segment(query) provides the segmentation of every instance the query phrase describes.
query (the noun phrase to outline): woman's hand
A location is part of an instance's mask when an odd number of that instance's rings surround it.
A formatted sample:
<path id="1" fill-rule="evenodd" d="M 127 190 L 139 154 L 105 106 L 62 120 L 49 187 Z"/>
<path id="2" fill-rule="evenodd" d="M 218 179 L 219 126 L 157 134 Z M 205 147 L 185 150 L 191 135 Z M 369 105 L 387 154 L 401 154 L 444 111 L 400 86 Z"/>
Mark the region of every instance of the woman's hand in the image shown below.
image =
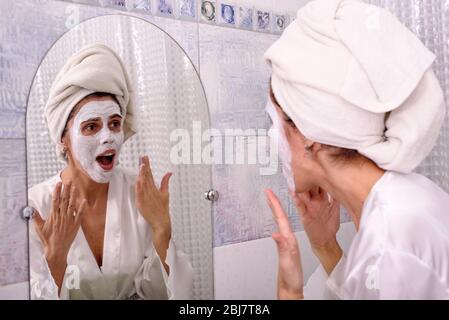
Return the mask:
<path id="1" fill-rule="evenodd" d="M 272 211 L 276 223 L 278 227 L 278 232 L 271 234 L 277 245 L 279 259 L 278 274 L 278 298 L 284 300 L 303 299 L 303 274 L 299 249 L 296 238 L 290 226 L 288 218 L 275 194 L 270 190 L 266 190 L 267 201 Z"/>
<path id="2" fill-rule="evenodd" d="M 311 191 L 300 194 L 291 193 L 292 198 L 299 213 L 303 225 L 310 242 L 312 249 L 318 250 L 336 242 L 336 235 L 340 226 L 340 205 L 338 201 L 334 200 L 330 203 L 329 201 L 327 192 L 318 187 L 316 190 Z"/>
<path id="3" fill-rule="evenodd" d="M 45 256 L 53 277 L 60 290 L 61 287 L 67 262 L 67 255 L 80 227 L 83 215 L 85 211 L 87 200 L 78 201 L 78 195 L 75 187 L 69 181 L 62 192 L 62 183 L 58 182 L 54 190 L 52 197 L 52 203 L 50 216 L 47 220 L 43 220 L 39 213 L 35 214 L 34 221 L 36 231 L 43 245 Z"/>
<path id="4" fill-rule="evenodd" d="M 137 207 L 139 211 L 152 228 L 154 233 L 162 233 L 171 232 L 171 227 L 169 211 L 169 180 L 172 174 L 172 173 L 165 174 L 161 181 L 160 188 L 156 187 L 153 177 L 148 156 L 144 156 L 142 159 L 138 178 L 135 186 Z"/>
<path id="5" fill-rule="evenodd" d="M 140 213 L 149 224 L 151 226 L 153 233 L 153 245 L 161 260 L 167 273 L 169 272 L 169 268 L 165 261 L 171 235 L 171 224 L 169 212 L 169 180 L 172 174 L 172 173 L 165 174 L 161 181 L 160 188 L 156 187 L 153 177 L 148 156 L 143 156 L 141 162 L 138 179 L 135 185 L 137 207 Z"/>
<path id="6" fill-rule="evenodd" d="M 298 210 L 305 231 L 309 239 L 313 251 L 318 258 L 329 275 L 342 256 L 342 251 L 337 241 L 336 236 L 340 226 L 340 203 L 334 199 L 332 202 L 329 202 L 328 193 L 319 187 L 314 190 L 300 194 L 290 193 Z"/>

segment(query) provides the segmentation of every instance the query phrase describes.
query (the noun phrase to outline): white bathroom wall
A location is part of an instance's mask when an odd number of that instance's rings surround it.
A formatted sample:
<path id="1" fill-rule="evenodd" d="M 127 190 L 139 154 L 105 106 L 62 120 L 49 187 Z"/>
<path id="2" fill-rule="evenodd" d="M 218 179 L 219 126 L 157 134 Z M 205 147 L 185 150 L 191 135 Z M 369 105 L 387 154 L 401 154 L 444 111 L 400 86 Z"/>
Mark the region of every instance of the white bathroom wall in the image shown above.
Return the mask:
<path id="1" fill-rule="evenodd" d="M 215 274 L 214 273 L 215 293 L 215 299 L 221 300 L 226 299 L 249 300 L 247 299 L 264 300 L 277 299 L 277 261 L 278 263 L 277 250 L 274 241 L 270 238 L 264 238 L 256 240 L 218 247 L 214 249 Z M 305 283 L 318 265 L 318 260 L 313 254 L 309 245 L 307 237 L 304 231 L 295 233 L 300 247 L 301 257 L 304 275 Z M 352 223 L 343 223 L 340 228 L 337 238 L 344 251 L 348 250 L 352 239 L 355 233 L 354 227 Z"/>
<path id="2" fill-rule="evenodd" d="M 28 293 L 29 291 L 29 285 L 27 281 L 23 282 L 15 283 L 7 285 L 1 286 L 0 287 L 0 300 L 27 300 L 29 295 Z"/>

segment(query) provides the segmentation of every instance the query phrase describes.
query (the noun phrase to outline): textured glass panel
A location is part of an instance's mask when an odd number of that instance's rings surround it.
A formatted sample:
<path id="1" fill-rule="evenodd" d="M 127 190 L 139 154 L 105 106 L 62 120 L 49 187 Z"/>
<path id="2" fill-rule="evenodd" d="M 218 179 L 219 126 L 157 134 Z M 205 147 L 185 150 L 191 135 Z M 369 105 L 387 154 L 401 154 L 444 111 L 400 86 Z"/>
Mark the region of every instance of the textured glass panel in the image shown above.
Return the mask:
<path id="1" fill-rule="evenodd" d="M 210 186 L 210 165 L 186 165 L 172 166 L 170 159 L 170 133 L 177 128 L 191 129 L 193 120 L 201 121 L 203 128 L 209 128 L 209 118 L 205 95 L 198 76 L 192 63 L 175 41 L 158 28 L 140 19 L 117 15 L 100 17 L 89 20 L 73 28 L 55 43 L 43 61 L 37 73 L 31 90 L 27 112 L 27 135 L 28 179 L 29 187 L 54 175 L 64 165 L 57 160 L 54 146 L 51 142 L 43 116 L 43 111 L 50 87 L 56 74 L 67 58 L 86 45 L 97 42 L 110 46 L 122 57 L 134 84 L 138 111 L 138 133 L 124 144 L 120 158 L 120 165 L 137 170 L 139 155 L 149 154 L 152 159 L 152 167 L 155 178 L 158 182 L 166 171 L 172 171 L 174 176 L 171 182 L 171 210 L 174 236 L 179 247 L 188 254 L 195 269 L 194 297 L 198 299 L 212 298 L 211 204 L 203 198 L 203 194 Z"/>

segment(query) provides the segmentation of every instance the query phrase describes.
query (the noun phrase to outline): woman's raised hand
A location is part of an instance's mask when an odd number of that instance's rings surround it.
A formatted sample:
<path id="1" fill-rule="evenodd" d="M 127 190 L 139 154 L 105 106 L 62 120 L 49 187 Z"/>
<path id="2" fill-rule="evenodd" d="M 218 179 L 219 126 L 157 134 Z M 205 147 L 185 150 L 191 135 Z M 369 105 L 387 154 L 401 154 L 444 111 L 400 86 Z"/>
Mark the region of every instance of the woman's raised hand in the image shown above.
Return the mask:
<path id="1" fill-rule="evenodd" d="M 136 193 L 136 202 L 138 210 L 145 219 L 150 225 L 154 233 L 171 233 L 171 227 L 169 211 L 169 180 L 172 174 L 172 173 L 165 174 L 161 181 L 159 189 L 155 184 L 151 169 L 150 162 L 148 156 L 143 156 L 140 167 L 139 174 L 135 187 Z"/>
<path id="2" fill-rule="evenodd" d="M 43 245 L 45 255 L 48 260 L 57 259 L 63 259 L 65 264 L 66 257 L 80 227 L 83 215 L 84 214 L 87 202 L 85 199 L 79 201 L 76 188 L 69 181 L 62 189 L 62 183 L 58 182 L 52 194 L 52 201 L 50 217 L 44 221 L 38 212 L 35 216 L 34 220 L 36 231 Z"/>
<path id="3" fill-rule="evenodd" d="M 60 293 L 62 284 L 67 263 L 67 255 L 80 227 L 87 203 L 85 199 L 79 202 L 77 190 L 70 182 L 66 184 L 62 191 L 62 183 L 58 182 L 53 192 L 50 217 L 46 220 L 43 220 L 39 213 L 36 213 L 34 219 L 35 229 L 43 245 L 45 257 L 52 275 Z"/>
<path id="4" fill-rule="evenodd" d="M 272 236 L 277 245 L 278 253 L 278 298 L 284 300 L 303 299 L 303 274 L 299 249 L 296 238 L 290 226 L 290 223 L 287 215 L 283 209 L 280 202 L 275 194 L 270 190 L 265 190 L 268 204 L 271 209 L 278 228 L 278 232 L 273 233 Z"/>
<path id="5" fill-rule="evenodd" d="M 169 268 L 165 261 L 171 235 L 171 224 L 169 210 L 169 180 L 173 173 L 164 174 L 159 188 L 155 185 L 148 156 L 142 157 L 137 181 L 135 185 L 136 197 L 136 204 L 140 213 L 149 224 L 153 232 L 152 237 L 153 245 L 168 274 Z"/>
<path id="6" fill-rule="evenodd" d="M 314 190 L 299 194 L 291 192 L 291 195 L 299 214 L 306 233 L 309 239 L 312 249 L 320 249 L 336 242 L 336 235 L 340 226 L 340 205 L 338 201 L 334 200 L 330 202 L 329 200 L 328 193 L 318 187 Z"/>
<path id="7" fill-rule="evenodd" d="M 290 193 L 297 208 L 305 230 L 314 253 L 318 258 L 325 271 L 330 275 L 337 264 L 340 260 L 343 254 L 342 250 L 337 241 L 336 236 L 340 226 L 340 204 L 337 200 L 329 201 L 328 193 L 318 187 L 314 190 L 300 194 Z"/>

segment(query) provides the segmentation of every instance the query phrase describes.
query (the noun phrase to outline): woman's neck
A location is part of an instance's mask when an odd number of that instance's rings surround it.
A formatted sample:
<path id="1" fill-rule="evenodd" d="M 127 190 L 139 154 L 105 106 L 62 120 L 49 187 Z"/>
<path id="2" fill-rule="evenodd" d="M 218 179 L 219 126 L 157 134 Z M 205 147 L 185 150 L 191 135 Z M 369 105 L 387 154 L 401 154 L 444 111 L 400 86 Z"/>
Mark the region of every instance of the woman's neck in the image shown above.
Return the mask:
<path id="1" fill-rule="evenodd" d="M 351 166 L 349 165 L 336 168 L 334 167 L 328 169 L 322 187 L 327 191 L 346 208 L 351 216 L 357 230 L 359 229 L 364 203 L 373 187 L 385 172 L 370 161 L 367 161 L 358 165 Z"/>
<path id="2" fill-rule="evenodd" d="M 97 200 L 103 198 L 103 196 L 107 196 L 109 183 L 104 184 L 98 183 L 94 181 L 89 177 L 81 170 L 69 164 L 61 173 L 61 179 L 63 183 L 67 183 L 67 181 L 71 181 L 73 186 L 75 186 L 81 198 L 85 198 L 89 207 L 92 207 L 96 204 Z"/>

